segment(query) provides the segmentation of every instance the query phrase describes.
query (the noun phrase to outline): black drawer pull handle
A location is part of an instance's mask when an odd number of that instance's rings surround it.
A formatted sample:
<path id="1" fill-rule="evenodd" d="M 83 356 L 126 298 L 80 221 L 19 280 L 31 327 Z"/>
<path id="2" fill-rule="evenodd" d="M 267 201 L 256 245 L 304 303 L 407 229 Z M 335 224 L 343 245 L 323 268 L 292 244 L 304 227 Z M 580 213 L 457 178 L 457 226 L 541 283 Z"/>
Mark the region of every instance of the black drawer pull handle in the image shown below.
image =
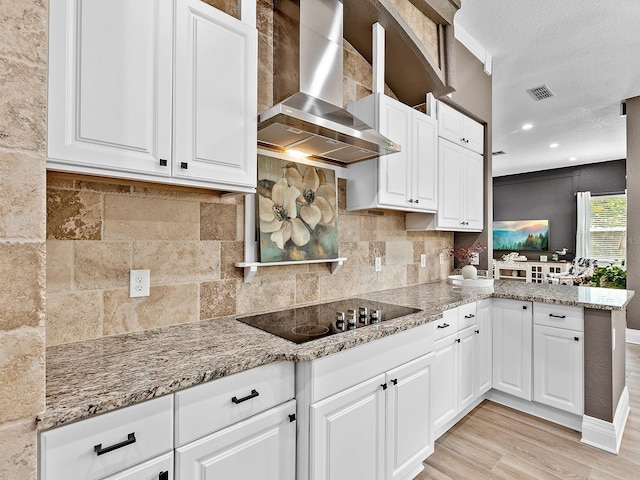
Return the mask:
<path id="1" fill-rule="evenodd" d="M 288 417 L 291 424 L 293 422 L 296 421 L 296 415 L 295 413 L 293 414 L 289 414 Z"/>
<path id="2" fill-rule="evenodd" d="M 459 339 L 455 339 L 456 344 L 457 343 L 461 343 L 461 339 L 457 338 Z"/>
<path id="3" fill-rule="evenodd" d="M 476 334 L 480 334 L 480 330 L 475 330 L 475 332 Z"/>
<path id="4" fill-rule="evenodd" d="M 450 325 L 446 323 L 445 323 L 441 325 L 438 325 L 437 328 L 439 329 L 443 329 L 449 327 Z"/>
<path id="5" fill-rule="evenodd" d="M 136 432 L 129 433 L 126 440 L 122 442 L 103 448 L 102 449 L 102 444 L 98 444 L 94 446 L 95 453 L 99 456 L 110 452 L 123 447 L 127 446 L 136 442 L 135 433 Z"/>
<path id="6" fill-rule="evenodd" d="M 181 169 L 188 169 L 188 163 L 186 162 L 182 162 L 180 163 Z"/>
<path id="7" fill-rule="evenodd" d="M 392 379 L 391 382 L 394 386 L 397 385 L 398 381 L 398 379 Z"/>
<path id="8" fill-rule="evenodd" d="M 550 317 L 556 318 L 563 319 L 567 317 L 565 315 L 561 315 L 549 314 L 549 318 Z"/>
<path id="9" fill-rule="evenodd" d="M 168 165 L 168 161 L 165 159 L 160 159 L 159 162 L 160 166 L 162 166 L 166 167 Z"/>
<path id="10" fill-rule="evenodd" d="M 159 475 L 158 480 L 169 480 L 169 472 L 167 471 L 163 471 L 159 473 Z"/>
<path id="11" fill-rule="evenodd" d="M 576 342 L 580 341 L 579 337 L 574 337 L 574 339 Z"/>
<path id="12" fill-rule="evenodd" d="M 252 389 L 250 394 L 245 397 L 238 399 L 236 396 L 232 397 L 231 401 L 235 404 L 239 404 L 246 401 L 256 397 L 260 395 L 259 394 L 256 389 Z"/>
<path id="13" fill-rule="evenodd" d="M 387 384 L 385 383 L 383 384 L 381 384 L 382 389 L 385 390 L 387 389 Z"/>
<path id="14" fill-rule="evenodd" d="M 470 315 L 465 315 L 464 318 L 468 319 L 475 318 L 475 315 L 473 314 L 468 314 Z"/>

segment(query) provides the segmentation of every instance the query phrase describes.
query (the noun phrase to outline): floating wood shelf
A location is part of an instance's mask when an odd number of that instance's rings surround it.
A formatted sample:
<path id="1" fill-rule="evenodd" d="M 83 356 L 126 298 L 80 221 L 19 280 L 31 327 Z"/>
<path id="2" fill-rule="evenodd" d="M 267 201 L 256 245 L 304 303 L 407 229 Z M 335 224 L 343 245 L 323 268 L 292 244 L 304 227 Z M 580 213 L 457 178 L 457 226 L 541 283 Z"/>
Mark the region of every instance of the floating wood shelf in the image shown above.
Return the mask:
<path id="1" fill-rule="evenodd" d="M 298 265 L 303 264 L 332 263 L 331 268 L 332 274 L 335 274 L 343 265 L 347 258 L 342 256 L 342 258 L 313 260 L 297 261 L 271 262 L 266 263 L 258 262 L 239 262 L 235 263 L 235 266 L 244 269 L 244 283 L 250 283 L 257 272 L 259 268 L 273 266 Z"/>

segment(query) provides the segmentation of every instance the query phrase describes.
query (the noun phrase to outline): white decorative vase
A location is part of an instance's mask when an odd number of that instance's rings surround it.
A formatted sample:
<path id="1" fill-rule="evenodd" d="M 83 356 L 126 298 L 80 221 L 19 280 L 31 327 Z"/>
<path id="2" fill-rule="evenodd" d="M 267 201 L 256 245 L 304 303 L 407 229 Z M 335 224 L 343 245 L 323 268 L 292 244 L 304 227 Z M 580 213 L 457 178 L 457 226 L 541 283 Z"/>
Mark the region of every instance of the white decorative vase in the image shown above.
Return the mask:
<path id="1" fill-rule="evenodd" d="M 477 269 L 475 266 L 471 265 L 467 265 L 463 267 L 462 267 L 461 271 L 463 278 L 464 279 L 469 280 L 473 280 L 477 279 Z"/>

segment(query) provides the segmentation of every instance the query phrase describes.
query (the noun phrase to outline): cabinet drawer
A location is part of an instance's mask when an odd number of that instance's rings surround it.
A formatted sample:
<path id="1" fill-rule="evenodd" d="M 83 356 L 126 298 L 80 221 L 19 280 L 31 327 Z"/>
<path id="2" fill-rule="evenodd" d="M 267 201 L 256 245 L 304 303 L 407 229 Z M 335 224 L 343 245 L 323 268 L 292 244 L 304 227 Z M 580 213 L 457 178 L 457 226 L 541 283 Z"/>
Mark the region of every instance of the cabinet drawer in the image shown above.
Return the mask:
<path id="1" fill-rule="evenodd" d="M 534 303 L 533 310 L 533 323 L 537 325 L 543 325 L 578 331 L 584 331 L 583 311 L 582 307 L 539 303 Z"/>
<path id="2" fill-rule="evenodd" d="M 440 339 L 452 334 L 456 333 L 458 330 L 458 308 L 454 308 L 449 310 L 443 311 L 443 315 L 442 319 L 432 322 L 435 324 L 434 331 L 434 341 Z"/>
<path id="3" fill-rule="evenodd" d="M 461 330 L 466 328 L 470 326 L 476 325 L 476 303 L 475 302 L 467 304 L 458 307 L 458 329 Z"/>
<path id="4" fill-rule="evenodd" d="M 40 480 L 60 480 L 72 478 L 80 478 L 84 480 L 96 480 L 120 471 L 172 450 L 173 446 L 173 395 L 168 395 L 163 397 L 101 415 L 66 426 L 44 432 L 40 436 Z"/>
<path id="5" fill-rule="evenodd" d="M 176 445 L 180 446 L 282 403 L 294 397 L 294 368 L 292 362 L 278 362 L 251 369 L 181 391 L 175 394 L 176 409 L 175 418 Z"/>

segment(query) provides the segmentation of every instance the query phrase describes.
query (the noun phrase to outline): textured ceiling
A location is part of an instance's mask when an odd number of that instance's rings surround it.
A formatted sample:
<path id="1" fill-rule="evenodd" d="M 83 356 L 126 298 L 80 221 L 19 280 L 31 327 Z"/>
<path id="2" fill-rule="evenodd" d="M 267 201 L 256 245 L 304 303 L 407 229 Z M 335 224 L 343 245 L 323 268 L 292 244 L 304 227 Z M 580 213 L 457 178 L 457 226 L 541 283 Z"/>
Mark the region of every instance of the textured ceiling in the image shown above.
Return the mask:
<path id="1" fill-rule="evenodd" d="M 493 152 L 503 150 L 507 154 L 493 157 L 493 176 L 626 158 L 626 122 L 620 115 L 620 101 L 640 95 L 640 0 L 509 0 L 463 0 L 461 9 L 454 18 L 454 25 L 462 29 L 492 57 L 493 121 Z M 556 96 L 535 102 L 525 90 L 545 84 Z M 524 132 L 520 127 L 527 122 L 534 127 Z M 557 143 L 559 147 L 549 148 L 551 143 Z"/>

